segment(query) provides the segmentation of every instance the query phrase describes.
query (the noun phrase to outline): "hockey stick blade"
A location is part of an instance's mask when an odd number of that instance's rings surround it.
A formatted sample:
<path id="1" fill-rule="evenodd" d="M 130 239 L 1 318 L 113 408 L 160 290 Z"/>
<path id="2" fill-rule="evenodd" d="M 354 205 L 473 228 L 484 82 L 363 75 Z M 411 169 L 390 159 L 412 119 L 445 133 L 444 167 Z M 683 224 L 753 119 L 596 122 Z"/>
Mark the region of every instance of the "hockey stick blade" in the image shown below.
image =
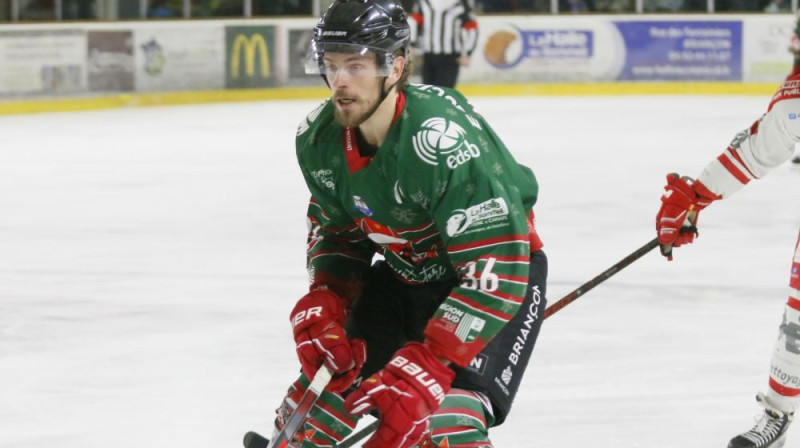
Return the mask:
<path id="1" fill-rule="evenodd" d="M 577 288 L 553 304 L 545 310 L 544 317 L 545 319 L 559 311 L 578 298 L 587 292 L 614 275 L 618 272 L 643 256 L 659 245 L 658 239 L 656 237 L 609 268 L 597 276 Z"/>
<path id="2" fill-rule="evenodd" d="M 252 431 L 250 431 L 245 434 L 243 441 L 244 448 L 267 448 L 269 445 L 269 440 L 257 433 Z"/>

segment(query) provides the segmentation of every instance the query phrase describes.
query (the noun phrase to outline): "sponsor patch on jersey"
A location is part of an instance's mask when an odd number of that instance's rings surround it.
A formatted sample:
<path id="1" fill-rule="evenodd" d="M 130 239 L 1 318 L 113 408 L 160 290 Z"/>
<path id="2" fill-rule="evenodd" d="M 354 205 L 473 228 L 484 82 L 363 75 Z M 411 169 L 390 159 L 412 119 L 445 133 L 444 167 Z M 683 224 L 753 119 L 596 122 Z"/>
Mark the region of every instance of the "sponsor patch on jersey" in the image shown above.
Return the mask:
<path id="1" fill-rule="evenodd" d="M 321 170 L 311 171 L 311 175 L 315 180 L 319 184 L 330 190 L 335 190 L 335 185 L 333 181 L 333 171 L 330 169 L 319 169 Z"/>
<path id="2" fill-rule="evenodd" d="M 501 378 L 503 382 L 507 385 L 509 385 L 513 377 L 513 371 L 511 367 L 512 366 L 507 366 L 501 373 Z"/>
<path id="3" fill-rule="evenodd" d="M 374 212 L 370 209 L 364 200 L 359 196 L 353 196 L 354 203 L 354 207 L 363 214 L 367 216 L 372 216 Z"/>
<path id="4" fill-rule="evenodd" d="M 474 341 L 485 326 L 486 321 L 483 319 L 466 313 L 460 320 L 455 331 L 455 336 L 463 342 L 468 343 Z"/>
<path id="5" fill-rule="evenodd" d="M 466 369 L 467 370 L 474 372 L 482 376 L 485 373 L 486 367 L 489 362 L 489 358 L 486 354 L 479 353 L 473 360 L 472 359 Z"/>
<path id="6" fill-rule="evenodd" d="M 474 231 L 483 230 L 489 227 L 493 228 L 503 225 L 507 225 L 509 212 L 508 206 L 503 198 L 492 198 L 484 202 L 468 208 L 455 210 L 447 222 L 446 232 L 450 237 Z"/>
<path id="7" fill-rule="evenodd" d="M 451 271 L 443 265 L 434 263 L 432 264 L 428 264 L 424 266 L 418 271 L 414 269 L 404 269 L 396 273 L 402 277 L 402 278 L 411 283 L 426 283 L 443 280 Z"/>
<path id="8" fill-rule="evenodd" d="M 470 160 L 482 156 L 479 147 L 466 140 L 466 131 L 459 124 L 441 117 L 435 117 L 427 120 L 420 126 L 420 130 L 412 137 L 412 144 L 417 155 L 423 162 L 435 166 L 439 164 L 439 154 L 446 155 L 446 163 L 449 168 L 454 169 Z"/>
<path id="9" fill-rule="evenodd" d="M 494 377 L 494 382 L 498 387 L 506 396 L 510 396 L 510 392 L 506 386 L 498 377 Z"/>

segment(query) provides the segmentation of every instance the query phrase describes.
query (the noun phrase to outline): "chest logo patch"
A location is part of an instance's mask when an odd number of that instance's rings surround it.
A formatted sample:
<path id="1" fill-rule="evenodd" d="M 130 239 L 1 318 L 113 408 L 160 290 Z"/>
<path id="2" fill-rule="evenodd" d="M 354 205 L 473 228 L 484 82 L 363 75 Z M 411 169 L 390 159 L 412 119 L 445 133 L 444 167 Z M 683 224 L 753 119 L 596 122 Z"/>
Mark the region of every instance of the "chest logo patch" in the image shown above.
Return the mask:
<path id="1" fill-rule="evenodd" d="M 439 161 L 438 153 L 447 155 L 446 162 L 449 168 L 454 169 L 471 159 L 481 156 L 478 146 L 470 143 L 466 139 L 466 131 L 459 124 L 440 117 L 433 117 L 422 123 L 421 128 L 412 138 L 412 143 L 416 154 L 425 163 L 436 166 Z"/>

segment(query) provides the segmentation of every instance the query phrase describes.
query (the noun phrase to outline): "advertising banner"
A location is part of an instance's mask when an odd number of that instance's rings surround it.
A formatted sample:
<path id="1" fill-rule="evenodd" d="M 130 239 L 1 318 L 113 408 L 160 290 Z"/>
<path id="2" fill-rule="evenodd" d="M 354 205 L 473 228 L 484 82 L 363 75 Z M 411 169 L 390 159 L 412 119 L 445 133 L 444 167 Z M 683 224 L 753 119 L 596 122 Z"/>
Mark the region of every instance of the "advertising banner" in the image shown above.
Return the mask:
<path id="1" fill-rule="evenodd" d="M 311 26 L 298 29 L 290 29 L 288 32 L 288 83 L 294 85 L 320 85 L 322 81 L 319 76 L 311 76 L 305 74 L 305 60 L 313 33 Z"/>
<path id="2" fill-rule="evenodd" d="M 193 91 L 291 86 L 323 86 L 319 77 L 304 74 L 306 52 L 316 19 L 302 18 L 161 22 L 33 24 L 0 25 L 0 101 L 18 97 L 75 96 L 88 93 Z M 462 68 L 458 84 L 637 82 L 664 81 L 686 82 L 701 81 L 781 82 L 789 72 L 793 57 L 789 51 L 795 22 L 793 14 L 752 15 L 685 15 L 651 16 L 646 15 L 478 16 L 479 41 L 469 66 Z M 420 79 L 416 71 L 411 80 L 416 82 Z M 416 69 L 425 62 L 418 59 Z"/>
<path id="3" fill-rule="evenodd" d="M 135 54 L 136 66 L 136 74 L 135 78 L 137 91 L 170 91 L 216 89 L 222 89 L 225 85 L 225 67 L 224 28 L 222 24 L 199 27 L 177 26 L 139 29 L 135 32 L 136 42 Z"/>
<path id="4" fill-rule="evenodd" d="M 744 47 L 743 78 L 748 81 L 763 82 L 769 82 L 781 80 L 790 73 L 794 57 L 789 48 L 794 30 L 795 20 L 792 15 L 767 15 L 753 18 L 744 22 Z"/>
<path id="5" fill-rule="evenodd" d="M 462 71 L 460 82 L 473 82 L 588 81 L 614 79 L 621 70 L 624 56 L 624 43 L 616 28 L 609 22 L 602 20 L 556 20 L 531 17 L 507 18 L 493 17 L 481 17 L 479 21 L 480 33 L 479 42 L 470 66 Z"/>
<path id="6" fill-rule="evenodd" d="M 90 91 L 95 92 L 120 91 L 134 91 L 133 31 L 88 31 L 88 86 Z"/>
<path id="7" fill-rule="evenodd" d="M 227 26 L 225 30 L 226 64 L 226 71 L 225 82 L 227 88 L 261 88 L 276 85 L 277 75 L 275 60 L 276 53 L 275 46 L 275 26 Z"/>
<path id="8" fill-rule="evenodd" d="M 742 79 L 742 21 L 675 21 L 644 21 L 614 22 L 619 30 L 625 44 L 625 63 L 619 80 L 701 80 L 705 81 L 714 80 L 737 81 Z"/>
<path id="9" fill-rule="evenodd" d="M 0 31 L 0 96 L 36 94 L 70 94 L 86 91 L 86 59 L 87 51 L 85 30 L 31 30 L 29 31 Z"/>

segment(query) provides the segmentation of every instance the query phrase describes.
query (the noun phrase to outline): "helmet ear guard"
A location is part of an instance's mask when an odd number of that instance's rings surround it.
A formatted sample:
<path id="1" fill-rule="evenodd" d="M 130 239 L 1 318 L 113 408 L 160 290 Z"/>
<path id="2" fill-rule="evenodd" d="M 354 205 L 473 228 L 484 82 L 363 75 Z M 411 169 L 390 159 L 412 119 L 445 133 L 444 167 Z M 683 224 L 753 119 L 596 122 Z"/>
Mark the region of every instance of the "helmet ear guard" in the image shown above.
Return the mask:
<path id="1" fill-rule="evenodd" d="M 335 0 L 327 10 L 314 29 L 314 34 L 306 58 L 305 70 L 307 74 L 318 74 L 325 75 L 327 71 L 324 59 L 326 52 L 365 55 L 372 52 L 376 57 L 376 76 L 386 76 L 390 73 L 397 54 L 407 57 L 410 38 L 410 29 L 408 23 L 408 17 L 398 0 Z"/>

